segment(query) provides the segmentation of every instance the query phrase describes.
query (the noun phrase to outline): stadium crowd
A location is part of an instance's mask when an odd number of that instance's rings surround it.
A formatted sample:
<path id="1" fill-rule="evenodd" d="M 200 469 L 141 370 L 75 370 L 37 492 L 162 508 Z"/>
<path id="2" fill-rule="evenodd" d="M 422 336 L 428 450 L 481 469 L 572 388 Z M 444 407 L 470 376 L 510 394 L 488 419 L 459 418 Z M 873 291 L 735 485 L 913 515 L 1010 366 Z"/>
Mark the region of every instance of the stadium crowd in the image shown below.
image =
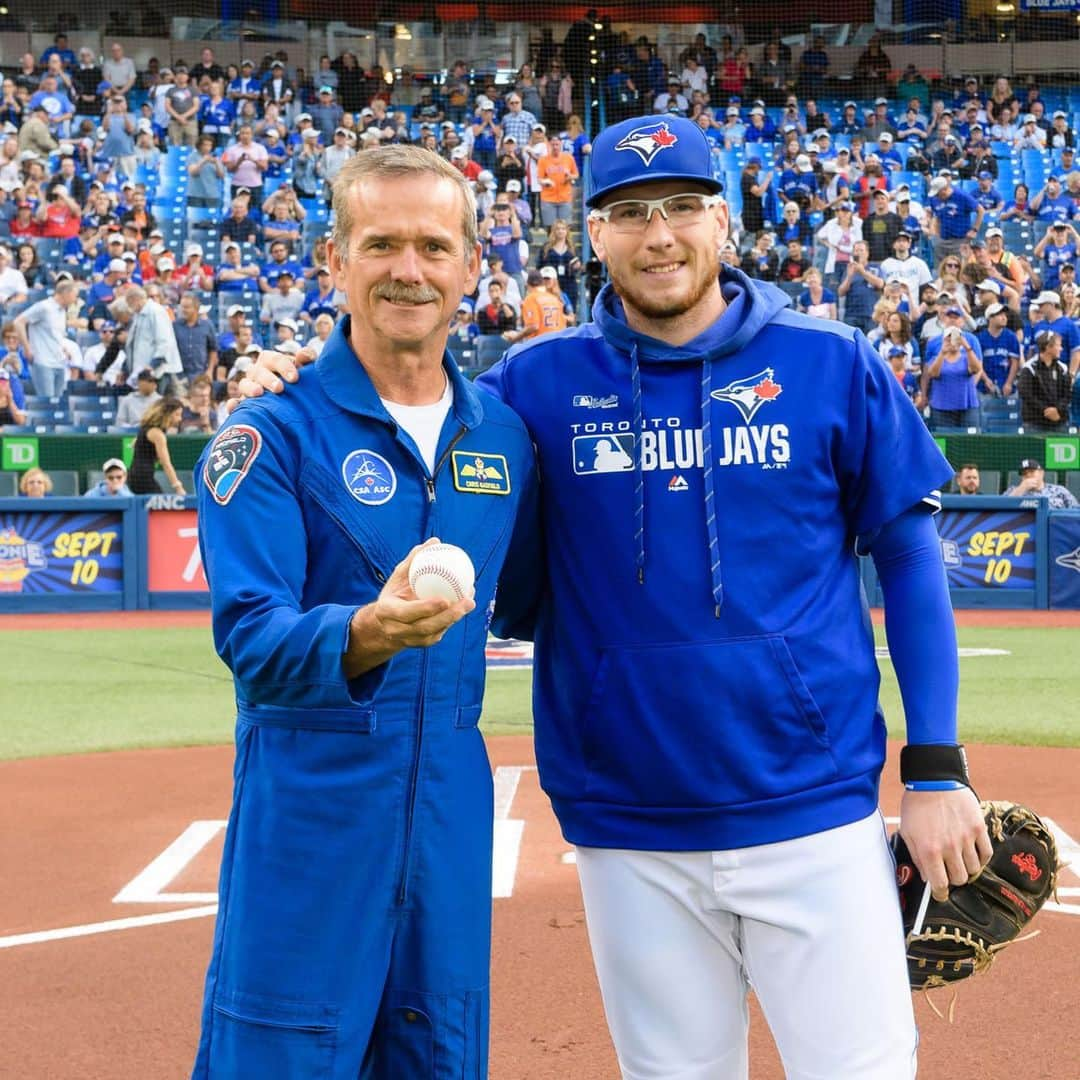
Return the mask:
<path id="1" fill-rule="evenodd" d="M 583 258 L 581 194 L 589 151 L 584 40 L 575 23 L 560 48 L 546 35 L 533 59 L 508 78 L 475 74 L 463 59 L 435 75 L 364 67 L 351 52 L 321 57 L 308 73 L 284 52 L 225 66 L 205 47 L 195 63 L 150 61 L 141 71 L 115 42 L 104 57 L 70 49 L 63 34 L 38 58 L 29 53 L 4 67 L 0 105 L 0 420 L 5 430 L 133 431 L 162 399 L 180 399 L 179 431 L 213 432 L 259 349 L 321 348 L 345 306 L 326 264 L 330 184 L 349 157 L 390 142 L 415 142 L 442 154 L 474 183 L 485 262 L 477 294 L 461 298 L 449 347 L 465 370 L 484 370 L 512 343 L 563 328 L 586 314 L 601 280 L 600 264 Z M 1007 77 L 932 84 L 912 66 L 898 77 L 876 37 L 856 63 L 853 81 L 835 82 L 825 41 L 816 38 L 795 64 L 777 31 L 757 64 L 726 35 L 715 47 L 701 33 L 679 54 L 663 57 L 647 38 L 608 41 L 599 86 L 604 121 L 672 112 L 692 117 L 710 142 L 734 226 L 720 259 L 756 278 L 777 283 L 801 312 L 861 327 L 934 429 L 1056 432 L 1080 421 L 1080 294 L 1075 277 L 1080 238 L 1080 167 L 1075 163 L 1080 88 L 1013 87 Z"/>

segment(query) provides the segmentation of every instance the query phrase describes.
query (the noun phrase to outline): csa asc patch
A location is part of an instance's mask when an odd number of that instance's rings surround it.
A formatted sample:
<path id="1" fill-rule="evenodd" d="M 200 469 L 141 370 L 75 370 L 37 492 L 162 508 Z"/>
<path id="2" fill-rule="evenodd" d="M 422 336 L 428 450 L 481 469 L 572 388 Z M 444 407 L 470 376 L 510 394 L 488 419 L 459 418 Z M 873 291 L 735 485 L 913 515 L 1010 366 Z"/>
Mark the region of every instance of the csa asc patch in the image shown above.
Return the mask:
<path id="1" fill-rule="evenodd" d="M 634 467 L 634 451 L 635 439 L 633 433 L 575 436 L 573 440 L 573 469 L 576 474 L 582 475 L 631 471 Z"/>
<path id="2" fill-rule="evenodd" d="M 511 491 L 508 464 L 504 455 L 465 451 L 452 451 L 453 480 L 455 489 L 462 492 L 498 495 L 508 495 Z"/>
<path id="3" fill-rule="evenodd" d="M 213 444 L 204 468 L 204 480 L 216 502 L 223 506 L 228 503 L 249 471 L 261 449 L 261 433 L 254 428 L 244 425 L 235 425 L 220 433 Z"/>
<path id="4" fill-rule="evenodd" d="M 360 449 L 352 452 L 344 460 L 342 466 L 342 476 L 351 495 L 358 501 L 365 505 L 376 506 L 384 504 L 392 498 L 396 490 L 396 475 L 390 463 L 380 455 L 370 450 Z"/>

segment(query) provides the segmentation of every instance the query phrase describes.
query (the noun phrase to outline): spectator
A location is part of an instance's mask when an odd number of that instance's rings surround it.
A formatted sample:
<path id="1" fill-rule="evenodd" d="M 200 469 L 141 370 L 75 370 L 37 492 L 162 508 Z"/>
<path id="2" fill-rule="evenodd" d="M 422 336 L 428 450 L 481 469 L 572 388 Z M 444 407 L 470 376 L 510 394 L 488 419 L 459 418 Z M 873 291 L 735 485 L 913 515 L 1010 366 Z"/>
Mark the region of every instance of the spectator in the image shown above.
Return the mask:
<path id="1" fill-rule="evenodd" d="M 824 287 L 821 271 L 812 266 L 804 273 L 802 281 L 808 287 L 797 299 L 798 310 L 813 317 L 837 320 L 837 295 Z"/>
<path id="2" fill-rule="evenodd" d="M 202 136 L 210 136 L 214 141 L 215 147 L 220 148 L 225 146 L 231 136 L 233 125 L 238 117 L 235 103 L 226 97 L 223 79 L 211 79 L 209 91 L 200 101 L 198 116 Z"/>
<path id="3" fill-rule="evenodd" d="M 501 122 L 503 141 L 509 136 L 520 146 L 524 145 L 528 140 L 534 125 L 541 119 L 531 111 L 524 108 L 523 98 L 520 91 L 516 90 L 508 94 L 506 98 L 507 111 L 502 118 Z"/>
<path id="4" fill-rule="evenodd" d="M 839 297 L 845 297 L 844 322 L 855 327 L 868 334 L 873 325 L 872 314 L 884 282 L 877 265 L 870 263 L 868 244 L 862 239 L 853 245 L 852 257 L 847 266 L 847 271 L 837 290 Z"/>
<path id="5" fill-rule="evenodd" d="M 978 173 L 976 185 L 971 194 L 977 204 L 987 213 L 994 213 L 1004 208 L 1004 198 L 994 185 L 994 178 L 992 172 L 984 170 Z"/>
<path id="6" fill-rule="evenodd" d="M 948 254 L 956 254 L 965 243 L 976 237 L 982 224 L 985 211 L 968 194 L 954 187 L 949 177 L 939 176 L 932 181 L 928 190 L 930 198 L 928 210 L 931 216 L 929 232 L 933 239 L 935 258 L 939 260 Z"/>
<path id="7" fill-rule="evenodd" d="M 125 348 L 128 370 L 136 371 L 150 367 L 159 381 L 159 391 L 169 392 L 181 375 L 183 368 L 169 313 L 163 305 L 149 297 L 147 290 L 140 286 L 131 286 L 126 290 L 123 299 L 131 313 Z"/>
<path id="8" fill-rule="evenodd" d="M 1007 308 L 1002 303 L 992 303 L 985 309 L 986 325 L 977 334 L 986 375 L 1005 397 L 1011 395 L 1018 374 L 1020 358 L 1020 345 L 1016 334 L 1008 328 L 1009 317 Z"/>
<path id="9" fill-rule="evenodd" d="M 981 479 L 978 465 L 971 463 L 960 465 L 955 475 L 954 486 L 959 495 L 976 495 L 980 494 Z"/>
<path id="10" fill-rule="evenodd" d="M 227 241 L 231 240 L 243 244 L 258 244 L 259 228 L 247 213 L 248 202 L 245 198 L 237 196 L 232 199 L 230 206 L 230 214 L 220 226 L 220 239 Z"/>
<path id="11" fill-rule="evenodd" d="M 779 282 L 798 283 L 802 281 L 804 275 L 811 265 L 800 240 L 795 236 L 787 241 L 785 254 L 780 261 L 778 273 Z"/>
<path id="12" fill-rule="evenodd" d="M 69 278 L 57 282 L 52 295 L 32 305 L 14 319 L 14 324 L 24 358 L 30 365 L 30 371 L 36 394 L 45 397 L 58 397 L 62 394 L 66 380 L 66 362 L 62 344 L 66 337 L 68 308 L 77 298 L 77 288 L 73 280 Z"/>
<path id="13" fill-rule="evenodd" d="M 763 230 L 757 233 L 753 246 L 742 259 L 741 268 L 752 279 L 775 282 L 779 275 L 779 261 L 775 246 L 775 236 L 770 232 Z"/>
<path id="14" fill-rule="evenodd" d="M 32 498 L 42 498 L 50 496 L 53 490 L 53 483 L 50 476 L 39 467 L 31 467 L 22 474 L 19 483 L 19 491 L 22 496 Z"/>
<path id="15" fill-rule="evenodd" d="M 911 319 L 906 313 L 894 310 L 885 316 L 882 328 L 883 333 L 876 346 L 883 359 L 887 361 L 898 350 L 903 354 L 905 370 L 921 371 L 921 356 L 917 342 L 913 335 Z"/>
<path id="16" fill-rule="evenodd" d="M 924 405 L 917 375 L 905 366 L 906 357 L 903 349 L 896 347 L 888 348 L 885 359 L 898 383 L 914 406 L 921 410 Z"/>
<path id="17" fill-rule="evenodd" d="M 487 290 L 487 302 L 483 304 L 478 303 L 475 310 L 477 326 L 481 335 L 499 335 L 509 340 L 509 335 L 517 328 L 517 316 L 514 308 L 504 301 L 503 285 L 497 280 L 490 280 Z"/>
<path id="18" fill-rule="evenodd" d="M 219 292 L 259 292 L 260 267 L 249 258 L 243 259 L 241 245 L 235 241 L 229 240 L 222 246 L 222 262 L 216 273 L 216 284 Z"/>
<path id="19" fill-rule="evenodd" d="M 298 318 L 310 328 L 321 314 L 328 314 L 332 320 L 336 319 L 339 307 L 343 298 L 334 286 L 329 266 L 320 266 L 317 271 L 315 288 L 307 293 Z"/>
<path id="20" fill-rule="evenodd" d="M 886 279 L 896 276 L 902 279 L 907 290 L 909 309 L 913 312 L 918 306 L 919 291 L 923 285 L 931 281 L 932 277 L 928 266 L 921 258 L 911 253 L 912 237 L 904 228 L 895 235 L 892 246 L 892 256 L 884 259 L 881 263 L 881 272 Z"/>
<path id="21" fill-rule="evenodd" d="M 293 101 L 296 90 L 288 78 L 284 62 L 278 59 L 273 61 L 268 77 L 263 82 L 261 88 L 261 94 L 264 107 L 270 104 L 274 104 L 283 109 L 288 107 Z"/>
<path id="22" fill-rule="evenodd" d="M 212 48 L 205 47 L 201 50 L 199 62 L 191 68 L 191 78 L 196 85 L 200 84 L 204 78 L 214 81 L 223 80 L 225 73 L 224 69 L 217 62 Z"/>
<path id="23" fill-rule="evenodd" d="M 105 81 L 109 83 L 112 91 L 125 96 L 135 86 L 137 75 L 133 61 L 124 55 L 123 47 L 119 42 L 115 42 L 111 45 L 109 59 L 103 64 L 102 73 Z"/>
<path id="24" fill-rule="evenodd" d="M 873 195 L 873 213 L 863 222 L 862 234 L 868 245 L 870 262 L 880 264 L 894 256 L 896 250 L 895 243 L 898 236 L 904 231 L 902 220 L 890 207 L 889 193 L 879 188 Z"/>
<path id="25" fill-rule="evenodd" d="M 127 484 L 127 468 L 121 459 L 111 458 L 104 462 L 102 468 L 103 478 L 96 483 L 91 489 L 86 492 L 84 497 L 97 498 L 128 497 L 133 494 Z"/>
<path id="26" fill-rule="evenodd" d="M 214 283 L 214 270 L 206 264 L 203 258 L 203 248 L 201 244 L 189 241 L 184 248 L 184 262 L 176 268 L 174 277 L 176 286 L 182 289 L 193 289 L 207 291 L 212 290 Z"/>
<path id="27" fill-rule="evenodd" d="M 479 334 L 478 328 L 473 320 L 473 309 L 470 301 L 464 299 L 458 306 L 450 324 L 449 335 L 449 342 L 456 342 L 460 345 L 471 345 Z"/>
<path id="28" fill-rule="evenodd" d="M 1046 132 L 1037 124 L 1036 117 L 1030 113 L 1023 115 L 1020 129 L 1013 141 L 1013 148 L 1018 151 L 1033 149 L 1040 150 L 1045 149 L 1047 138 Z"/>
<path id="29" fill-rule="evenodd" d="M 284 319 L 296 320 L 304 304 L 304 293 L 295 287 L 297 276 L 289 267 L 283 267 L 274 274 L 274 287 L 264 294 L 260 310 L 260 322 L 269 327 Z"/>
<path id="30" fill-rule="evenodd" d="M 1042 331 L 1054 331 L 1061 340 L 1060 359 L 1067 367 L 1070 375 L 1074 376 L 1080 368 L 1080 327 L 1063 313 L 1060 294 L 1049 289 L 1042 292 L 1032 300 L 1029 310 L 1032 318 L 1031 339 L 1035 340 Z"/>
<path id="31" fill-rule="evenodd" d="M 164 94 L 164 106 L 168 119 L 168 139 L 174 145 L 195 146 L 198 134 L 197 117 L 200 105 L 199 97 L 189 83 L 189 73 L 184 65 L 178 65 L 173 69 L 174 83 Z"/>
<path id="32" fill-rule="evenodd" d="M 740 178 L 740 189 L 742 197 L 742 221 L 744 232 L 756 234 L 763 230 L 765 221 L 764 200 L 774 178 L 771 169 L 763 174 L 761 170 L 762 162 L 757 156 L 750 156 L 747 160 Z"/>
<path id="33" fill-rule="evenodd" d="M 1067 488 L 1057 484 L 1045 482 L 1045 468 L 1035 459 L 1026 458 L 1019 463 L 1020 481 L 1004 493 L 1012 497 L 1026 497 L 1033 496 L 1046 499 L 1051 509 L 1073 509 L 1078 507 L 1078 501 Z"/>
<path id="34" fill-rule="evenodd" d="M 12 375 L 6 368 L 0 367 L 0 433 L 5 425 L 22 425 L 26 423 L 27 415 L 15 402 L 12 386 Z"/>
<path id="35" fill-rule="evenodd" d="M 167 432 L 178 430 L 183 414 L 183 402 L 175 397 L 164 397 L 148 408 L 143 415 L 135 441 L 129 477 L 129 486 L 133 494 L 142 495 L 157 494 L 161 491 L 155 475 L 155 466 L 160 465 L 173 492 L 181 495 L 186 494 L 184 487 L 174 469 L 168 449 Z"/>
<path id="36" fill-rule="evenodd" d="M 238 75 L 227 84 L 227 95 L 236 105 L 238 109 L 245 103 L 249 102 L 254 105 L 261 100 L 261 84 L 254 71 L 254 61 L 245 58 L 241 62 Z"/>
<path id="37" fill-rule="evenodd" d="M 888 88 L 888 79 L 892 69 L 892 64 L 888 56 L 882 49 L 880 37 L 876 32 L 857 59 L 854 70 L 855 84 L 861 96 L 869 96 L 885 92 Z"/>
<path id="38" fill-rule="evenodd" d="M 557 219 L 569 219 L 572 206 L 573 186 L 579 175 L 573 156 L 562 148 L 561 136 L 553 134 L 549 136 L 547 153 L 537 162 L 537 175 L 540 187 L 541 219 L 544 228 L 550 228 Z"/>
<path id="39" fill-rule="evenodd" d="M 129 428 L 138 428 L 143 416 L 150 407 L 162 399 L 157 390 L 157 380 L 152 370 L 146 367 L 137 373 L 135 381 L 135 391 L 121 397 L 118 406 L 116 422 L 118 426 Z"/>
<path id="40" fill-rule="evenodd" d="M 257 205 L 261 198 L 263 175 L 269 164 L 269 156 L 265 147 L 253 141 L 253 130 L 250 124 L 242 123 L 238 129 L 236 142 L 225 150 L 221 160 L 225 168 L 231 175 L 234 189 L 244 186 L 250 192 L 253 205 Z"/>
<path id="41" fill-rule="evenodd" d="M 1043 266 L 1042 281 L 1045 289 L 1052 290 L 1057 289 L 1060 279 L 1060 267 L 1066 264 L 1074 265 L 1080 251 L 1080 235 L 1072 225 L 1064 221 L 1055 220 L 1036 244 L 1033 253 L 1034 257 L 1041 259 Z"/>
<path id="42" fill-rule="evenodd" d="M 217 430 L 217 411 L 214 407 L 212 399 L 213 393 L 213 383 L 210 375 L 204 373 L 194 378 L 190 385 L 180 424 L 180 432 L 195 432 L 203 434 L 210 434 Z"/>
<path id="43" fill-rule="evenodd" d="M 215 331 L 209 320 L 200 312 L 199 299 L 193 292 L 187 291 L 181 297 L 179 303 L 179 317 L 173 322 L 173 329 L 182 365 L 182 378 L 190 384 L 198 377 L 216 370 L 218 358 L 217 339 Z"/>
<path id="44" fill-rule="evenodd" d="M 690 111 L 690 101 L 682 92 L 682 85 L 678 76 L 673 74 L 669 77 L 666 90 L 656 95 L 653 105 L 653 112 L 658 114 L 665 113 L 674 113 L 685 117 Z"/>
<path id="45" fill-rule="evenodd" d="M 1066 222 L 1076 215 L 1076 208 L 1071 197 L 1063 191 L 1059 176 L 1052 174 L 1046 178 L 1045 186 L 1031 199 L 1031 209 L 1040 221 L 1053 222 Z"/>
<path id="46" fill-rule="evenodd" d="M 567 326 L 573 326 L 576 322 L 576 315 L 567 295 L 561 288 L 555 267 L 546 265 L 540 268 L 540 273 L 543 279 L 544 287 L 555 297 L 560 301 Z"/>
<path id="47" fill-rule="evenodd" d="M 545 286 L 543 277 L 538 270 L 530 270 L 526 279 L 527 293 L 522 305 L 522 329 L 509 332 L 506 340 L 514 342 L 533 338 L 565 329 L 567 325 L 562 303 Z"/>
<path id="48" fill-rule="evenodd" d="M 929 342 L 922 378 L 922 393 L 931 407 L 931 429 L 946 427 L 976 427 L 978 423 L 978 399 L 974 384 L 984 371 L 975 349 L 958 326 L 948 326 L 940 338 Z"/>
<path id="49" fill-rule="evenodd" d="M 582 265 L 570 234 L 569 222 L 561 219 L 555 222 L 549 230 L 548 236 L 538 255 L 537 262 L 538 269 L 549 266 L 555 269 L 560 290 L 565 293 L 572 309 L 576 309 L 579 291 L 579 277 Z"/>
<path id="50" fill-rule="evenodd" d="M 29 287 L 23 274 L 11 265 L 11 250 L 4 246 L 0 246 L 0 309 L 7 309 L 23 303 L 27 298 Z"/>
<path id="51" fill-rule="evenodd" d="M 305 347 L 313 351 L 316 356 L 320 355 L 336 323 L 331 316 L 325 312 L 316 317 L 313 324 L 314 336 L 308 340 Z"/>
<path id="52" fill-rule="evenodd" d="M 803 214 L 807 214 L 815 208 L 818 187 L 817 179 L 809 158 L 806 154 L 797 154 L 791 168 L 786 169 L 781 176 L 779 184 L 780 193 L 786 201 L 796 203 Z"/>
<path id="53" fill-rule="evenodd" d="M 50 131 L 47 112 L 44 105 L 40 104 L 29 110 L 29 118 L 25 119 L 18 132 L 18 143 L 20 158 L 23 162 L 46 159 L 57 149 L 59 144 Z"/>

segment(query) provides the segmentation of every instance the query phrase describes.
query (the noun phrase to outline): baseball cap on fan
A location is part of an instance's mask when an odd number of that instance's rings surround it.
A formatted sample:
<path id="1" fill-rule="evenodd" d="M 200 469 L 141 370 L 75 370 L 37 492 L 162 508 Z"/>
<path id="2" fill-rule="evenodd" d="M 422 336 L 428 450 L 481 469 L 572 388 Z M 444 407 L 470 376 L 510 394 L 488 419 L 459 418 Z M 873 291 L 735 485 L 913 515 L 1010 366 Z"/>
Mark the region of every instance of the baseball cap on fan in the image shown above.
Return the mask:
<path id="1" fill-rule="evenodd" d="M 590 158 L 593 189 L 587 200 L 587 206 L 595 207 L 604 196 L 623 187 L 652 181 L 687 180 L 701 185 L 718 194 L 723 185 L 713 177 L 711 145 L 697 123 L 686 118 L 667 114 L 632 118 L 606 128 L 594 139 Z"/>

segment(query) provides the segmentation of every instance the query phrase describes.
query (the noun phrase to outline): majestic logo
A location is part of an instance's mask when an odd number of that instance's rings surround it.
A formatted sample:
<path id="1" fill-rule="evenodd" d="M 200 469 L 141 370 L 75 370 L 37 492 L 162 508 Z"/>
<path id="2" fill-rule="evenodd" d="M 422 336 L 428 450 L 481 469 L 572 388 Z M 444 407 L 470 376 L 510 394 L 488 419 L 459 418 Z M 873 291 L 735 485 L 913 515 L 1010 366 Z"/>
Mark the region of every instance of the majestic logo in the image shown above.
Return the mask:
<path id="1" fill-rule="evenodd" d="M 358 501 L 365 505 L 376 506 L 384 504 L 392 498 L 396 490 L 396 474 L 387 460 L 377 453 L 361 448 L 349 454 L 342 464 L 342 476 L 351 495 Z"/>
<path id="2" fill-rule="evenodd" d="M 253 464 L 261 449 L 261 434 L 254 428 L 244 425 L 237 425 L 227 429 L 218 435 L 208 455 L 204 469 L 204 480 L 216 502 L 223 506 L 228 503 Z"/>
<path id="3" fill-rule="evenodd" d="M 630 471 L 634 468 L 634 454 L 635 438 L 632 433 L 575 436 L 573 440 L 573 462 L 574 472 L 579 475 L 625 472 Z"/>
<path id="4" fill-rule="evenodd" d="M 1080 573 L 1080 547 L 1078 547 L 1070 552 L 1060 556 L 1055 559 L 1056 564 Z"/>
<path id="5" fill-rule="evenodd" d="M 649 166 L 654 158 L 661 152 L 675 145 L 679 138 L 670 129 L 666 121 L 633 129 L 616 144 L 614 151 L 630 150 L 637 153 L 645 165 Z"/>
<path id="6" fill-rule="evenodd" d="M 712 391 L 711 396 L 715 400 L 728 402 L 734 405 L 748 423 L 763 405 L 776 399 L 782 392 L 782 385 L 773 380 L 773 368 L 766 368 L 758 374 L 732 382 L 728 386 Z"/>
<path id="7" fill-rule="evenodd" d="M 12 528 L 1 528 L 0 533 L 0 593 L 21 593 L 24 580 L 35 570 L 45 569 L 48 565 L 44 546 L 39 543 L 28 541 Z"/>
<path id="8" fill-rule="evenodd" d="M 510 493 L 510 483 L 508 463 L 503 455 L 469 451 L 453 451 L 452 456 L 453 476 L 455 489 L 467 493 L 506 495 Z"/>
<path id="9" fill-rule="evenodd" d="M 582 394 L 573 395 L 572 402 L 573 407 L 593 409 L 606 409 L 618 407 L 618 396 L 614 394 L 602 397 Z"/>
<path id="10" fill-rule="evenodd" d="M 682 475 L 677 474 L 673 476 L 668 485 L 668 492 L 684 492 L 688 490 L 689 485 Z"/>
<path id="11" fill-rule="evenodd" d="M 1027 876 L 1033 882 L 1037 881 L 1042 877 L 1043 871 L 1038 865 L 1034 855 L 1028 852 L 1011 855 L 1011 861 L 1021 874 Z"/>
<path id="12" fill-rule="evenodd" d="M 910 882 L 913 876 L 913 871 L 911 866 L 905 863 L 897 865 L 896 870 L 897 884 L 901 889 Z"/>

